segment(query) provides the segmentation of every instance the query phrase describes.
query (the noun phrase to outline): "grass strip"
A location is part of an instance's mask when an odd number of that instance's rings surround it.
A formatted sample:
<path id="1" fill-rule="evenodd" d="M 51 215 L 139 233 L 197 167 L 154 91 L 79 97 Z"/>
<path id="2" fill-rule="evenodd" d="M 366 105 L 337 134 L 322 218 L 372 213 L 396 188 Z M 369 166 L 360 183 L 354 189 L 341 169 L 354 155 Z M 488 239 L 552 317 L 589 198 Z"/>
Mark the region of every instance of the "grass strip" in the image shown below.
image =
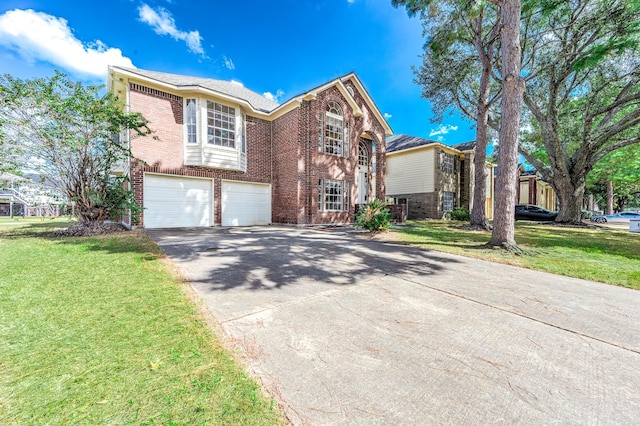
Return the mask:
<path id="1" fill-rule="evenodd" d="M 164 424 L 269 425 L 286 423 L 273 401 L 267 398 L 255 381 L 248 377 L 216 338 L 194 305 L 182 290 L 180 280 L 161 259 L 162 254 L 154 243 L 142 232 L 130 232 L 109 236 L 85 238 L 53 238 L 50 231 L 67 225 L 62 220 L 29 222 L 19 226 L 1 226 L 0 234 L 0 424 Z"/>
<path id="2" fill-rule="evenodd" d="M 517 256 L 502 250 L 492 249 L 483 246 L 490 240 L 490 231 L 474 231 L 462 228 L 463 221 L 408 221 L 406 225 L 394 228 L 388 237 L 398 241 L 431 249 L 563 275 L 632 288 L 640 289 L 640 235 L 623 230 L 596 228 L 580 228 L 520 222 L 516 222 L 515 235 L 516 242 L 528 251 L 529 255 Z"/>

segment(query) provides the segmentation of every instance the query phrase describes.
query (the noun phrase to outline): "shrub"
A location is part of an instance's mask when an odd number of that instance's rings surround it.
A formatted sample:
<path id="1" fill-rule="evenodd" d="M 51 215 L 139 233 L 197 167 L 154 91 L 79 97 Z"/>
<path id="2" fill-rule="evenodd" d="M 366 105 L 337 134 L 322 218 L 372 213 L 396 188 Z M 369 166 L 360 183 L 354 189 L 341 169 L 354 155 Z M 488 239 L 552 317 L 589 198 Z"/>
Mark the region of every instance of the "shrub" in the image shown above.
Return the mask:
<path id="1" fill-rule="evenodd" d="M 392 216 L 387 207 L 386 203 L 378 199 L 374 199 L 359 210 L 356 216 L 356 223 L 358 227 L 376 232 L 388 229 L 391 225 L 390 219 L 391 221 Z"/>
<path id="2" fill-rule="evenodd" d="M 470 211 L 464 208 L 456 208 L 450 212 L 450 216 L 451 220 L 464 221 L 469 221 L 470 219 Z"/>
<path id="3" fill-rule="evenodd" d="M 581 217 L 583 219 L 591 219 L 592 215 L 593 217 L 593 212 L 588 210 L 582 210 Z"/>

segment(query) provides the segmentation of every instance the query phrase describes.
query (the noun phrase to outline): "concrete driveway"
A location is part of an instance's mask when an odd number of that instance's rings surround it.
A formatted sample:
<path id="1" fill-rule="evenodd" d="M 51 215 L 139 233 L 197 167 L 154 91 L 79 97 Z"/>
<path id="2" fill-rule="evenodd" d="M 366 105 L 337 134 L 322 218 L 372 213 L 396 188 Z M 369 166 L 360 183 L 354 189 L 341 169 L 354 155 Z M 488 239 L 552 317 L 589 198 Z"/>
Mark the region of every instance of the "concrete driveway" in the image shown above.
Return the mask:
<path id="1" fill-rule="evenodd" d="M 275 226 L 255 228 L 221 228 L 149 231 L 190 282 L 226 332 L 242 350 L 249 365 L 275 399 L 280 401 L 293 424 L 411 425 L 416 424 L 640 424 L 640 291 L 632 290 L 399 245 L 379 242 L 350 234 Z"/>

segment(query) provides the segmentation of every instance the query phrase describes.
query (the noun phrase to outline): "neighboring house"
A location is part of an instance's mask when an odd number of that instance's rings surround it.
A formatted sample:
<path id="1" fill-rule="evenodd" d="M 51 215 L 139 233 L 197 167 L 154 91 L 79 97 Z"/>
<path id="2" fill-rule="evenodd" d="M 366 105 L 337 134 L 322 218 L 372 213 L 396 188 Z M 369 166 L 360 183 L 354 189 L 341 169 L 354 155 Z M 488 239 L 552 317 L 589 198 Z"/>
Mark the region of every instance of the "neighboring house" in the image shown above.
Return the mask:
<path id="1" fill-rule="evenodd" d="M 62 207 L 64 203 L 64 196 L 54 189 L 46 185 L 35 183 L 30 179 L 4 172 L 0 174 L 0 216 L 59 216 L 62 212 Z"/>
<path id="2" fill-rule="evenodd" d="M 128 110 L 144 114 L 157 138 L 147 137 L 128 139 L 135 160 L 123 166 L 120 172 L 129 174 L 136 199 L 145 208 L 137 224 L 148 228 L 210 226 L 214 225 L 235 226 L 276 223 L 307 224 L 353 223 L 356 204 L 367 202 L 375 194 L 385 198 L 385 138 L 393 132 L 355 74 L 350 73 L 293 98 L 280 105 L 233 82 L 111 66 L 108 75 L 108 89 L 126 102 Z M 375 189 L 371 182 L 375 164 Z"/>
<path id="3" fill-rule="evenodd" d="M 518 169 L 519 173 L 519 183 L 516 196 L 517 204 L 530 204 L 540 206 L 552 211 L 556 209 L 557 201 L 556 194 L 551 185 L 541 179 L 541 175 L 536 170 L 525 170 L 523 165 L 519 165 Z"/>
<path id="4" fill-rule="evenodd" d="M 452 146 L 448 146 L 436 141 L 405 135 L 397 135 L 387 139 L 386 152 L 387 169 L 386 180 L 386 198 L 396 203 L 407 205 L 407 215 L 408 219 L 442 218 L 445 213 L 459 207 L 470 209 L 473 203 L 475 142 L 468 142 Z M 492 164 L 486 162 L 487 174 L 487 183 L 486 210 L 488 218 L 492 218 L 493 208 L 494 174 Z"/>

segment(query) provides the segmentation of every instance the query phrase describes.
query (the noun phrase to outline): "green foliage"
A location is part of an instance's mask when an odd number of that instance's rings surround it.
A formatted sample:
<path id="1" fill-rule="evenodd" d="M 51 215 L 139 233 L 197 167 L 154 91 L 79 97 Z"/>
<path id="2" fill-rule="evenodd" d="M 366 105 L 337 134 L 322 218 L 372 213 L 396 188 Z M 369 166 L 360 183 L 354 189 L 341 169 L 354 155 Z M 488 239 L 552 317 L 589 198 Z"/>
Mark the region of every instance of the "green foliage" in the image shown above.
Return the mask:
<path id="1" fill-rule="evenodd" d="M 450 212 L 450 216 L 451 220 L 464 221 L 469 221 L 470 219 L 470 213 L 468 209 L 462 208 L 459 207 L 454 209 Z"/>
<path id="2" fill-rule="evenodd" d="M 126 112 L 124 104 L 111 93 L 100 95 L 102 88 L 97 86 L 87 86 L 73 81 L 58 71 L 53 77 L 30 80 L 23 80 L 6 75 L 0 77 L 0 124 L 2 132 L 0 161 L 16 169 L 34 169 L 74 202 L 76 215 L 81 223 L 97 223 L 116 218 L 131 208 L 134 214 L 139 211 L 132 192 L 124 188 L 125 179 L 112 176 L 115 169 L 130 161 L 131 155 L 128 143 L 120 141 L 119 135 L 129 134 L 133 137 L 151 134 L 147 120 L 140 114 Z"/>
<path id="3" fill-rule="evenodd" d="M 607 197 L 606 184 L 607 180 L 611 182 L 614 190 L 613 197 L 613 201 L 617 211 L 636 205 L 637 199 L 640 194 L 640 145 L 636 144 L 615 151 L 606 156 L 596 163 L 587 177 L 587 191 L 595 196 L 597 203 L 601 206 L 605 206 Z"/>
<path id="4" fill-rule="evenodd" d="M 392 216 L 387 207 L 386 203 L 378 199 L 374 199 L 369 203 L 360 209 L 356 216 L 356 223 L 358 227 L 376 232 L 387 230 L 391 225 L 390 219 L 391 221 Z"/>

